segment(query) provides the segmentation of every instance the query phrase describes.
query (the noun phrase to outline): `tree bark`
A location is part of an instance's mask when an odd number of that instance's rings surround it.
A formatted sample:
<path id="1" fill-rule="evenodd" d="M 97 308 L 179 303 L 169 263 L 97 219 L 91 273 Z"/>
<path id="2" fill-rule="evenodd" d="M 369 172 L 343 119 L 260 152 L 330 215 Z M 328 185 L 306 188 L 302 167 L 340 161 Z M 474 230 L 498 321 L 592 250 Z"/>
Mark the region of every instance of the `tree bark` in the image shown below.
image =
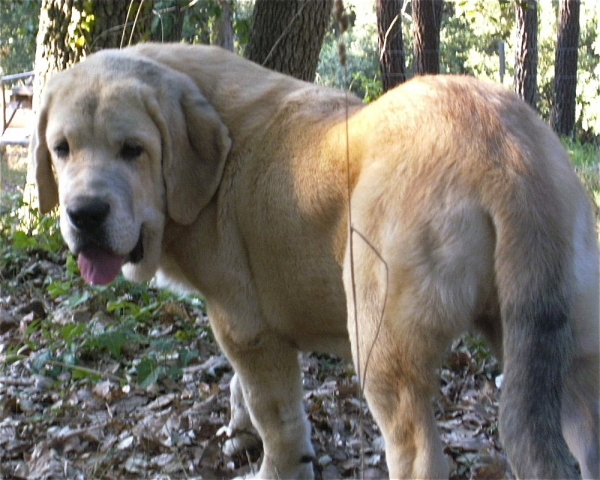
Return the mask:
<path id="1" fill-rule="evenodd" d="M 412 8 L 414 27 L 414 71 L 415 75 L 436 74 L 440 73 L 440 64 L 439 51 L 441 22 L 444 0 L 412 0 Z"/>
<path id="2" fill-rule="evenodd" d="M 98 0 L 94 3 L 83 0 L 43 0 L 41 6 L 35 63 L 34 102 L 35 107 L 47 78 L 54 73 L 68 68 L 82 59 L 90 52 L 105 48 L 118 48 L 123 40 L 124 45 L 150 38 L 151 17 L 153 2 L 148 0 L 133 2 L 118 0 Z M 139 9 L 139 17 L 135 21 Z"/>
<path id="3" fill-rule="evenodd" d="M 537 109 L 538 96 L 537 83 L 538 49 L 538 44 L 537 40 L 538 32 L 538 19 L 537 0 L 519 0 L 516 4 L 517 33 L 515 67 L 514 82 L 516 93 L 524 100 L 534 108 Z"/>
<path id="4" fill-rule="evenodd" d="M 153 1 L 96 0 L 93 4 L 94 16 L 93 32 L 91 32 L 92 41 L 88 49 L 92 52 L 108 48 L 119 48 L 142 41 L 150 40 L 151 34 Z"/>
<path id="5" fill-rule="evenodd" d="M 73 38 L 70 32 L 77 30 L 71 27 L 81 18 L 81 14 L 84 10 L 83 6 L 84 0 L 43 0 L 41 5 L 39 27 L 36 43 L 34 94 L 34 110 L 37 110 L 37 106 L 43 86 L 49 76 L 58 71 L 63 70 L 77 62 L 85 56 L 85 41 L 79 42 Z"/>
<path id="6" fill-rule="evenodd" d="M 559 23 L 556 53 L 555 58 L 554 102 L 551 114 L 551 123 L 554 130 L 558 133 L 564 135 L 571 135 L 575 126 L 576 104 L 577 70 L 580 27 L 579 17 L 581 0 L 562 0 L 560 4 Z"/>
<path id="7" fill-rule="evenodd" d="M 333 0 L 257 0 L 254 8 L 249 43 L 246 49 L 246 57 L 251 60 L 271 69 L 308 81 L 314 81 L 321 47 L 328 25 L 329 27 Z"/>
<path id="8" fill-rule="evenodd" d="M 217 0 L 221 10 L 220 15 L 215 24 L 215 44 L 233 52 L 234 47 L 233 13 L 233 0 Z"/>
<path id="9" fill-rule="evenodd" d="M 376 8 L 377 12 L 378 36 L 378 42 L 380 58 L 380 66 L 384 93 L 397 85 L 406 81 L 405 61 L 404 46 L 402 32 L 402 7 L 405 0 L 377 0 Z"/>

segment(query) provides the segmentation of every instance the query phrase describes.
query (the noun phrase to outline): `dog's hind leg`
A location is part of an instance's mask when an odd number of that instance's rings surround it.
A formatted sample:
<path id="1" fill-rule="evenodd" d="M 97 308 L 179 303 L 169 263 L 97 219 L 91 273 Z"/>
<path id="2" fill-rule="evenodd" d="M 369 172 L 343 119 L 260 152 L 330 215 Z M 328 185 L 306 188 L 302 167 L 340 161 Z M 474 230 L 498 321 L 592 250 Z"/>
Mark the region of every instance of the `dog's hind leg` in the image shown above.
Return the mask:
<path id="1" fill-rule="evenodd" d="M 439 392 L 435 371 L 452 339 L 471 326 L 478 314 L 492 304 L 493 233 L 485 215 L 473 202 L 460 197 L 437 203 L 439 212 L 429 208 L 385 211 L 395 206 L 394 200 L 373 193 L 383 182 L 366 177 L 363 190 L 360 182 L 353 195 L 353 223 L 357 226 L 349 240 L 344 267 L 344 282 L 348 307 L 348 327 L 354 358 L 368 403 L 385 439 L 387 461 L 391 478 L 418 478 L 425 479 L 448 478 L 449 468 L 444 456 L 432 408 L 432 397 Z"/>
<path id="2" fill-rule="evenodd" d="M 363 304 L 359 309 L 360 320 L 355 324 L 353 314 L 349 315 L 349 333 L 352 338 L 354 362 L 361 379 L 361 386 L 371 411 L 382 432 L 385 441 L 387 462 L 391 478 L 432 479 L 448 478 L 449 470 L 443 454 L 432 407 L 432 401 L 436 385 L 434 371 L 437 355 L 423 354 L 439 340 L 427 336 L 427 332 L 417 328 L 402 338 L 389 324 L 387 314 L 379 327 L 375 302 L 372 310 L 362 302 L 365 298 L 359 295 L 358 302 Z M 438 345 L 440 352 L 444 347 Z"/>
<path id="3" fill-rule="evenodd" d="M 385 441 L 387 465 L 392 479 L 448 479 L 449 468 L 443 454 L 432 406 L 432 398 L 436 391 L 435 367 L 447 343 L 447 336 L 427 321 L 423 322 L 421 314 L 428 315 L 417 306 L 414 310 L 409 306 L 413 301 L 409 289 L 402 295 L 390 284 L 386 289 L 385 268 L 374 255 L 358 253 L 353 276 L 347 260 L 344 275 L 348 304 L 348 328 L 352 346 L 354 361 L 364 394 L 374 418 L 381 429 Z M 354 297 L 356 301 L 356 317 L 355 312 Z"/>

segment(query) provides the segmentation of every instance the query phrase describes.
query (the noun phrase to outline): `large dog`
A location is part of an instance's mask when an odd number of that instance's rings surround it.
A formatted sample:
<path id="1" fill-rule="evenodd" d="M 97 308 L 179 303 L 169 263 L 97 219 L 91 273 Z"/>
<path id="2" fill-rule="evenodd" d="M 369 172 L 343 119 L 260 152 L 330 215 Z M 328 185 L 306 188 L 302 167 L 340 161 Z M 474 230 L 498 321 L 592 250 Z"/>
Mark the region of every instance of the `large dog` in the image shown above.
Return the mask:
<path id="1" fill-rule="evenodd" d="M 303 406 L 298 351 L 323 351 L 353 358 L 367 400 L 384 438 L 391 478 L 447 478 L 448 472 L 432 411 L 431 397 L 436 391 L 435 368 L 451 340 L 466 329 L 479 328 L 487 337 L 504 363 L 500 432 L 514 472 L 521 478 L 575 478 L 580 476 L 569 450 L 576 456 L 584 477 L 599 478 L 599 264 L 597 239 L 589 202 L 556 135 L 528 107 L 505 89 L 468 78 L 441 76 L 416 78 L 367 106 L 349 95 L 282 76 L 215 47 L 147 44 L 118 51 L 103 51 L 52 79 L 46 88 L 33 146 L 42 212 L 47 212 L 60 202 L 62 232 L 70 249 L 79 256 L 80 272 L 89 283 L 109 283 L 121 269 L 130 280 L 145 281 L 155 275 L 173 288 L 203 293 L 215 335 L 238 375 L 233 390 L 264 442 L 264 459 L 258 475 L 264 478 L 311 478 L 313 452 Z"/>

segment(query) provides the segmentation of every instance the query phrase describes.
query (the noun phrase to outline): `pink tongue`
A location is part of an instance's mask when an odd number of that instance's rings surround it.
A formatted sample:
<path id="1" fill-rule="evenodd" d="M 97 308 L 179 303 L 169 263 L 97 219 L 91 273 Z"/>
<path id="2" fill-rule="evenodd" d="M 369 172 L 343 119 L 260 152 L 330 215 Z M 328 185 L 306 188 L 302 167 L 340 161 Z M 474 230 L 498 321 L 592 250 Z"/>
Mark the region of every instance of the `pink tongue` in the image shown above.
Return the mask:
<path id="1" fill-rule="evenodd" d="M 78 257 L 78 265 L 81 273 L 85 281 L 92 285 L 105 285 L 111 283 L 117 276 L 123 263 L 124 257 L 113 254 L 96 247 L 92 247 L 81 252 Z"/>

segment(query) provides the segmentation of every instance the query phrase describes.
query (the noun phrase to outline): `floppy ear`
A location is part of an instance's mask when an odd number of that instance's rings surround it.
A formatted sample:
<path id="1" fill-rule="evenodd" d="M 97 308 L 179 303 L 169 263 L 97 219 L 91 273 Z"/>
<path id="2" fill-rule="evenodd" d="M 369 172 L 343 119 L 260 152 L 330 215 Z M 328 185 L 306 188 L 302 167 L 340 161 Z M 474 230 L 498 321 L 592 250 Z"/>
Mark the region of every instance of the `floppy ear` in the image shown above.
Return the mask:
<path id="1" fill-rule="evenodd" d="M 35 171 L 35 178 L 37 183 L 39 208 L 42 213 L 49 213 L 59 202 L 58 187 L 53 170 L 49 151 L 46 142 L 47 108 L 48 98 L 44 98 L 40 112 L 38 115 L 36 127 L 33 133 L 30 148 L 30 157 L 34 163 Z"/>
<path id="2" fill-rule="evenodd" d="M 161 131 L 163 144 L 163 176 L 165 181 L 167 201 L 167 209 L 170 217 L 178 223 L 185 225 L 192 223 L 201 211 L 209 202 L 219 186 L 228 154 L 231 146 L 228 130 L 215 110 L 208 102 L 193 82 L 188 77 L 172 72 L 165 80 L 164 88 L 169 88 L 170 92 L 162 102 L 149 106 L 151 110 L 160 109 L 152 113 Z"/>

